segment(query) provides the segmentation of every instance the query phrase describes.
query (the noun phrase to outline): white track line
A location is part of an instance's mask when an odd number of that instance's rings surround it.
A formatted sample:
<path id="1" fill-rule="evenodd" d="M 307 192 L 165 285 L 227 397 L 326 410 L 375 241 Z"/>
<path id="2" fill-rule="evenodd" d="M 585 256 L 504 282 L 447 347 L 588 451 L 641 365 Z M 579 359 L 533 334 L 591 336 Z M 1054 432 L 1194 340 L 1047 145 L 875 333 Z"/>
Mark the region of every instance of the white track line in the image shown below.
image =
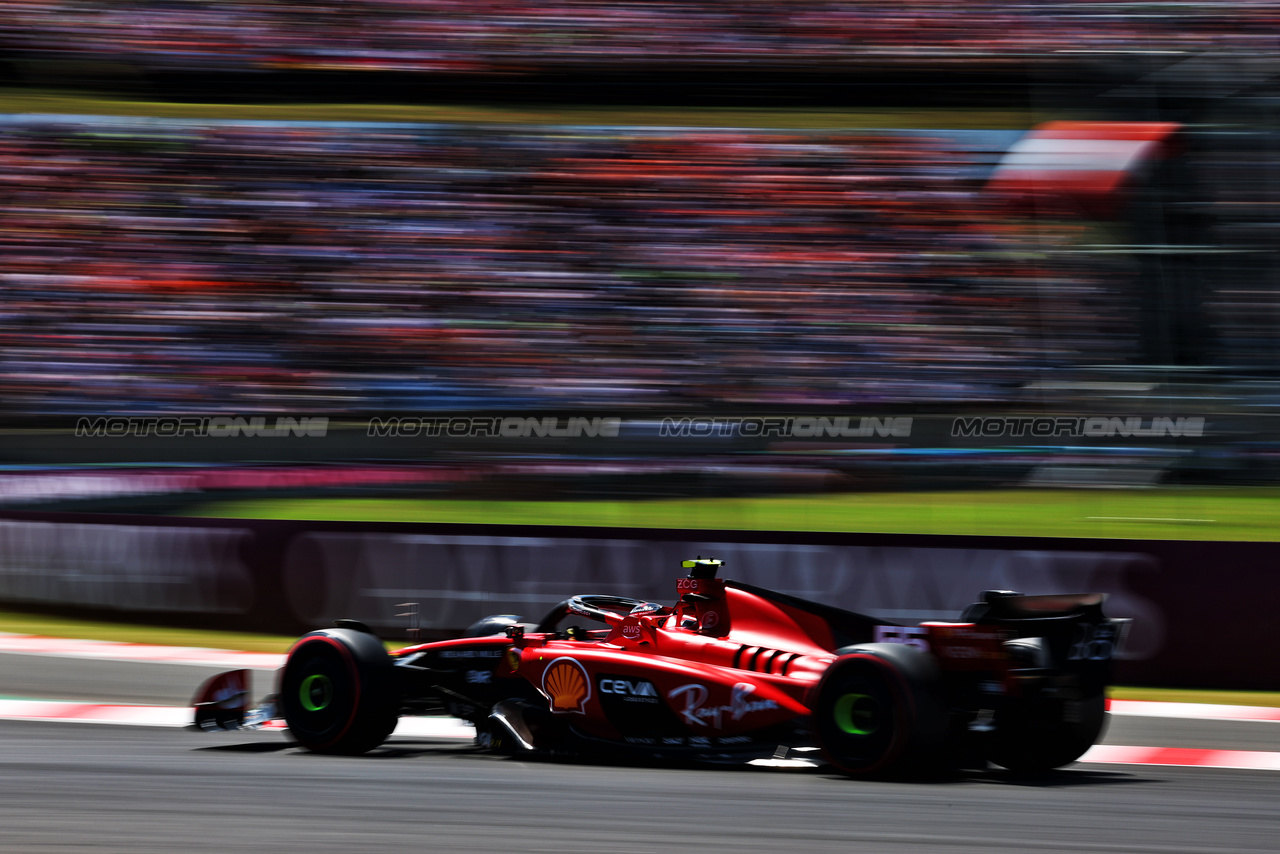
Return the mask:
<path id="1" fill-rule="evenodd" d="M 165 727 L 187 727 L 193 724 L 193 710 L 188 707 L 118 704 L 105 704 L 25 699 L 0 699 L 0 720 L 41 721 Z M 405 717 L 400 719 L 394 736 L 472 739 L 476 733 L 473 726 L 452 718 L 438 717 Z M 284 728 L 282 722 L 274 721 L 264 729 L 280 730 Z"/>
<path id="2" fill-rule="evenodd" d="M 181 707 L 101 704 L 17 699 L 2 699 L 0 703 L 0 720 L 50 721 L 172 727 L 189 726 L 193 721 L 192 709 Z"/>
<path id="3" fill-rule="evenodd" d="M 144 725 L 179 726 L 190 723 L 191 710 L 186 707 L 88 703 L 23 699 L 0 699 L 0 719 L 33 719 L 88 720 L 91 713 L 95 722 L 114 722 Z M 1272 722 L 1280 720 L 1279 709 L 1260 707 L 1214 706 L 1191 704 L 1163 704 L 1146 702 L 1134 704 L 1143 707 L 1137 711 L 1129 709 L 1128 705 L 1113 700 L 1111 714 L 1188 719 L 1237 720 Z M 438 731 L 432 728 L 420 729 L 414 722 L 436 720 L 432 718 L 402 718 L 402 726 L 410 727 L 399 731 L 416 735 L 435 735 Z M 1162 705 L 1177 707 L 1167 710 L 1154 708 Z"/>
<path id="4" fill-rule="evenodd" d="M 190 727 L 193 718 L 192 709 L 181 707 L 78 703 L 72 701 L 0 700 L 0 720 L 43 721 L 165 727 Z M 1078 761 L 1085 763 L 1172 766 L 1280 771 L 1280 752 L 1248 751 L 1096 745 Z M 400 719 L 392 738 L 444 738 L 470 740 L 476 732 L 471 725 L 450 718 L 436 717 L 406 717 Z M 281 722 L 274 722 L 265 729 L 277 731 L 283 729 Z M 789 767 L 797 763 L 782 763 Z"/>
<path id="5" fill-rule="evenodd" d="M 1090 763 L 1204 767 L 1209 768 L 1263 770 L 1280 771 L 1280 752 L 1141 747 L 1113 745 L 1095 745 L 1078 761 Z"/>
<path id="6" fill-rule="evenodd" d="M 284 664 L 285 655 L 192 647 L 178 647 L 91 640 L 82 640 L 0 633 L 0 653 L 11 653 L 87 659 L 153 663 L 180 664 L 228 668 L 277 669 Z"/>
<path id="7" fill-rule="evenodd" d="M 1108 702 L 1108 710 L 1115 715 L 1190 719 L 1258 721 L 1280 722 L 1280 708 L 1252 706 L 1218 705 L 1210 704 L 1112 700 Z"/>

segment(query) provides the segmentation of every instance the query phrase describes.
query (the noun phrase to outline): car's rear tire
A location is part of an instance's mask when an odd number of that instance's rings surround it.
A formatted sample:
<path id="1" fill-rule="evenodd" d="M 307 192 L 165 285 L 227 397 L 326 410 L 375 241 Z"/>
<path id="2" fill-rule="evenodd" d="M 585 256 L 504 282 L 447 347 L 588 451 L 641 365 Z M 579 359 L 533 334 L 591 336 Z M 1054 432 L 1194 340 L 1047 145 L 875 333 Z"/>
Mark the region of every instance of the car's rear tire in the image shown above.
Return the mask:
<path id="1" fill-rule="evenodd" d="M 1038 772 L 1051 770 L 1068 764 L 1083 755 L 1101 737 L 1107 718 L 1104 692 L 1080 700 L 1064 701 L 1055 699 L 1029 700 L 1013 704 L 996 714 L 988 757 L 995 764 L 1012 771 L 1023 772 Z"/>
<path id="2" fill-rule="evenodd" d="M 306 634 L 291 649 L 280 678 L 279 702 L 290 733 L 301 745 L 315 752 L 342 754 L 364 753 L 380 745 L 396 727 L 400 700 L 392 662 L 380 640 L 374 635 L 350 629 L 327 629 Z"/>
<path id="3" fill-rule="evenodd" d="M 815 736 L 827 762 L 849 776 L 880 776 L 922 773 L 939 765 L 945 757 L 949 716 L 939 694 L 939 674 L 935 663 L 928 654 L 902 645 L 868 644 L 846 648 L 819 681 L 811 708 Z"/>

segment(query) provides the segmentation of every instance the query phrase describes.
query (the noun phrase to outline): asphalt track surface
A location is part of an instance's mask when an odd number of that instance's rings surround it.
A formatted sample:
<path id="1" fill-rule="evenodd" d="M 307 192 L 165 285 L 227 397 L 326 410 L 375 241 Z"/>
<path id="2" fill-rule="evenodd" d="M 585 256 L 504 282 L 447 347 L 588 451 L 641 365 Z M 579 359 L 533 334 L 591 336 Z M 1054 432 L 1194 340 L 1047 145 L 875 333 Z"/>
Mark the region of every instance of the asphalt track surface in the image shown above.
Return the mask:
<path id="1" fill-rule="evenodd" d="M 818 769 L 624 767 L 523 761 L 477 753 L 464 741 L 398 737 L 366 757 L 326 757 L 298 750 L 279 732 L 200 734 L 169 728 L 0 721 L 0 852 L 225 852 L 239 848 L 277 852 L 384 851 L 497 852 L 877 852 L 1234 852 L 1280 851 L 1280 772 L 1081 764 L 1050 774 L 1024 778 L 986 771 L 927 783 L 854 782 Z M 0 655 L 4 695 L 35 697 L 25 687 L 54 688 L 69 700 L 184 703 L 209 669 L 195 666 L 129 664 Z M 1280 750 L 1280 723 L 1114 718 L 1107 743 L 1265 750 Z M 269 688 L 269 674 L 258 673 L 255 692 Z"/>

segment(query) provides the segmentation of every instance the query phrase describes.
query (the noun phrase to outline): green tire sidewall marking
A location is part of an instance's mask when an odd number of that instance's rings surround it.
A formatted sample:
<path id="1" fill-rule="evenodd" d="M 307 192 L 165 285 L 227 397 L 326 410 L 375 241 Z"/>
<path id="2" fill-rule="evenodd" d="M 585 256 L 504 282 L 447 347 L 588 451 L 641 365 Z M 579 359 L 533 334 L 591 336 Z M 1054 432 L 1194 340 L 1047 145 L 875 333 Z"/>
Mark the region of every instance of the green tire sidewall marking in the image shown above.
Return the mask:
<path id="1" fill-rule="evenodd" d="M 328 707 L 332 701 L 333 691 L 332 683 L 328 676 L 323 674 L 312 674 L 302 681 L 299 691 L 299 698 L 302 705 L 308 712 L 319 712 Z M 318 702 L 313 699 L 313 692 L 318 692 L 321 696 Z"/>
<path id="2" fill-rule="evenodd" d="M 849 735 L 862 736 L 872 735 L 880 728 L 877 720 L 878 703 L 871 695 L 856 693 L 847 693 L 839 697 L 833 706 L 832 715 L 835 723 L 839 729 Z"/>

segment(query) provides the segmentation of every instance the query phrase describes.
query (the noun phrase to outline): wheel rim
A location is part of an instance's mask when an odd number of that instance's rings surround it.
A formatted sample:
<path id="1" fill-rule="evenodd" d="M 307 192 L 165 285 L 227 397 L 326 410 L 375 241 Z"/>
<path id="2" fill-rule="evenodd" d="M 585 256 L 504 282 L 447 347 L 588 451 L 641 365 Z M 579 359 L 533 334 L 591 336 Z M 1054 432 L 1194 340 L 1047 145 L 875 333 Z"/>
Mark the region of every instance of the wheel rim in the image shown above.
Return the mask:
<path id="1" fill-rule="evenodd" d="M 900 702 L 892 687 L 890 672 L 876 660 L 852 660 L 836 665 L 837 669 L 828 675 L 818 703 L 816 724 L 818 739 L 828 761 L 845 771 L 859 774 L 872 772 L 891 764 L 901 749 L 901 711 Z"/>
<path id="2" fill-rule="evenodd" d="M 836 726 L 844 733 L 855 736 L 869 736 L 878 731 L 881 724 L 881 707 L 876 698 L 864 693 L 845 693 L 834 702 L 832 715 Z"/>
<path id="3" fill-rule="evenodd" d="M 357 681 L 341 649 L 324 638 L 317 638 L 295 649 L 286 665 L 281 692 L 284 715 L 291 732 L 306 745 L 313 748 L 322 747 L 343 734 L 351 723 L 356 707 Z"/>
<path id="4" fill-rule="evenodd" d="M 326 674 L 311 674 L 302 681 L 299 691 L 299 698 L 303 708 L 310 712 L 321 712 L 329 706 L 333 698 L 333 685 L 331 680 Z"/>

